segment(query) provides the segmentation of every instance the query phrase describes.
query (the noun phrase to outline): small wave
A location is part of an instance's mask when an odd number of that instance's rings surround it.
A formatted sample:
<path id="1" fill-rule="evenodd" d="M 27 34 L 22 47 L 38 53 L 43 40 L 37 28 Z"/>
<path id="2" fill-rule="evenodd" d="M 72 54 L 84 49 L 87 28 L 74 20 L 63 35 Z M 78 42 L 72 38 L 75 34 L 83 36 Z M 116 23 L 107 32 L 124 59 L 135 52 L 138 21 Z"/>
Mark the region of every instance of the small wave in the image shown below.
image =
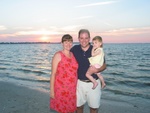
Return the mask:
<path id="1" fill-rule="evenodd" d="M 23 67 L 34 68 L 34 66 L 28 65 L 22 65 Z"/>
<path id="2" fill-rule="evenodd" d="M 18 68 L 14 70 L 21 71 L 27 73 L 31 72 L 32 71 L 28 69 Z"/>
<path id="3" fill-rule="evenodd" d="M 124 75 L 124 72 L 111 72 L 107 74 L 116 75 Z"/>
<path id="4" fill-rule="evenodd" d="M 150 83 L 145 82 L 141 82 L 141 80 L 127 80 L 121 81 L 117 80 L 116 79 L 115 84 L 119 85 L 117 84 L 127 86 L 135 88 L 137 87 L 138 88 L 143 88 L 144 87 L 145 88 L 150 86 Z"/>
<path id="5" fill-rule="evenodd" d="M 2 67 L 0 67 L 0 70 L 6 70 L 8 68 Z"/>
<path id="6" fill-rule="evenodd" d="M 143 69 L 145 68 L 141 69 L 135 69 L 138 71 L 145 71 L 143 72 L 147 71 L 145 72 L 150 72 L 150 69 L 148 68 Z"/>
<path id="7" fill-rule="evenodd" d="M 50 80 L 36 80 L 39 82 L 48 82 L 49 84 Z"/>
<path id="8" fill-rule="evenodd" d="M 136 66 L 140 67 L 150 67 L 150 65 L 148 64 L 140 64 Z"/>
<path id="9" fill-rule="evenodd" d="M 107 68 L 108 67 L 118 66 L 120 64 L 107 64 Z"/>
<path id="10" fill-rule="evenodd" d="M 113 53 L 109 53 L 106 55 L 113 55 Z"/>
<path id="11" fill-rule="evenodd" d="M 15 69 L 18 71 L 21 71 L 25 73 L 34 73 L 39 75 L 46 74 L 47 74 L 47 73 L 37 70 L 33 70 L 20 68 Z"/>
<path id="12" fill-rule="evenodd" d="M 150 84 L 150 83 L 143 83 L 144 86 L 148 86 L 149 88 Z"/>
<path id="13" fill-rule="evenodd" d="M 135 78 L 140 79 L 150 79 L 150 78 L 149 74 L 143 74 L 145 75 L 138 73 L 138 75 L 134 76 L 130 76 L 130 78 L 134 78 L 135 80 Z"/>
<path id="14" fill-rule="evenodd" d="M 143 55 L 149 56 L 150 54 L 148 53 L 143 53 Z"/>
<path id="15" fill-rule="evenodd" d="M 0 65 L 6 66 L 10 66 L 12 64 L 8 63 L 0 63 Z"/>
<path id="16" fill-rule="evenodd" d="M 29 64 L 36 65 L 42 65 L 42 63 L 37 63 L 33 62 L 35 63 L 31 63 Z"/>
<path id="17" fill-rule="evenodd" d="M 48 74 L 47 73 L 40 71 L 32 71 L 30 72 L 40 75 Z"/>
<path id="18" fill-rule="evenodd" d="M 111 56 L 116 55 L 120 55 L 120 53 L 114 52 L 112 53 L 107 53 L 108 57 L 110 55 Z"/>
<path id="19" fill-rule="evenodd" d="M 5 77 L 9 76 L 9 73 L 0 73 L 0 77 L 3 78 L 1 77 Z"/>
<path id="20" fill-rule="evenodd" d="M 120 91 L 120 90 L 107 89 L 107 91 L 113 92 L 114 94 L 125 95 L 125 96 L 132 96 L 132 97 L 135 97 L 138 96 L 138 97 L 142 97 L 142 98 L 150 99 L 150 95 L 146 94 L 137 93 L 137 92 L 125 92 L 125 91 Z M 106 89 L 105 89 L 106 90 Z"/>
<path id="21" fill-rule="evenodd" d="M 42 79 L 41 80 L 35 79 L 23 78 L 18 77 L 14 76 L 11 76 L 7 74 L 6 76 L 6 74 L 0 77 L 5 77 L 17 80 L 20 80 L 34 82 L 50 82 L 50 80 Z"/>

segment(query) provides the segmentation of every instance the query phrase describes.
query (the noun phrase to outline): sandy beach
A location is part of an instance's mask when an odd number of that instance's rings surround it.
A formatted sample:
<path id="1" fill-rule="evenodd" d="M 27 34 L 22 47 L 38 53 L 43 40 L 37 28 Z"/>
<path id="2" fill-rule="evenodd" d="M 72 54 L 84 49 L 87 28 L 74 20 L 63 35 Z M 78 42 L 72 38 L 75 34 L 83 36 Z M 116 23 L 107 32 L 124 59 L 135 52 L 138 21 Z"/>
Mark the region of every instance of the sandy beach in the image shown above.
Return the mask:
<path id="1" fill-rule="evenodd" d="M 0 113 L 57 113 L 49 109 L 49 94 L 50 93 L 41 91 L 28 88 L 20 85 L 16 85 L 12 83 L 4 82 L 0 81 Z M 110 100 L 102 99 L 101 103 L 101 107 L 99 109 L 99 113 L 149 113 L 150 110 L 148 108 L 149 105 L 143 107 L 141 106 L 135 106 L 131 104 L 125 102 L 115 101 Z M 89 109 L 86 104 L 85 109 L 85 113 L 89 113 Z"/>

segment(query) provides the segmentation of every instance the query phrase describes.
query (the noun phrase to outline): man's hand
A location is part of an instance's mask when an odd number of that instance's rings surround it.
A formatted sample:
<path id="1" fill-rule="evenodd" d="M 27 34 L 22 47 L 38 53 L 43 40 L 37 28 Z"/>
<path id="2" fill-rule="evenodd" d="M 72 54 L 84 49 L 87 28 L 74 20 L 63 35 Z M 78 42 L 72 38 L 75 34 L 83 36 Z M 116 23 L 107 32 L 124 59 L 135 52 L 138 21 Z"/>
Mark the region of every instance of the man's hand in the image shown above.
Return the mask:
<path id="1" fill-rule="evenodd" d="M 105 63 L 99 68 L 94 68 L 96 67 L 92 66 L 92 72 L 97 73 L 104 71 L 106 68 L 106 64 Z"/>

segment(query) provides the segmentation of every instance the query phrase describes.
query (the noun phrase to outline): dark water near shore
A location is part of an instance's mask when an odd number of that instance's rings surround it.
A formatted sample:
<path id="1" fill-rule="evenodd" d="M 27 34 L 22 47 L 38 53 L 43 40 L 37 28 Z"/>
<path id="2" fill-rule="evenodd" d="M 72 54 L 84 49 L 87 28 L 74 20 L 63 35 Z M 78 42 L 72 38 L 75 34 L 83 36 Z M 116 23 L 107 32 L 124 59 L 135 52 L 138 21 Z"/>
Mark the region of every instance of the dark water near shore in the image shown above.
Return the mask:
<path id="1" fill-rule="evenodd" d="M 150 43 L 145 44 L 104 44 L 104 49 L 106 57 L 107 69 L 102 73 L 107 84 L 106 88 L 102 90 L 103 94 L 101 98 L 118 99 L 125 101 L 137 98 L 142 100 L 143 99 L 149 101 L 150 99 Z M 26 86 L 32 88 L 44 89 L 45 91 L 49 91 L 49 83 L 51 71 L 51 59 L 55 52 L 61 49 L 61 44 L 0 44 L 0 81 L 6 81 L 13 82 L 17 84 L 21 84 Z"/>

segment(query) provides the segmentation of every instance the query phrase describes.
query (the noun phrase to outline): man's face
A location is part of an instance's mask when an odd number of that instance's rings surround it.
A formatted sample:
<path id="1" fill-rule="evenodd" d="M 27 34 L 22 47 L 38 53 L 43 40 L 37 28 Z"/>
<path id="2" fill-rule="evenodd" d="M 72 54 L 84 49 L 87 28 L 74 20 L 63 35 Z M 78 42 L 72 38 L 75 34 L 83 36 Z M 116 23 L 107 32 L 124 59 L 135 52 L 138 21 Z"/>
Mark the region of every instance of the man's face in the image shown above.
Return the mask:
<path id="1" fill-rule="evenodd" d="M 85 48 L 89 46 L 90 38 L 88 34 L 89 33 L 84 33 L 86 32 L 82 33 L 81 33 L 79 37 L 79 41 L 83 49 L 84 48 Z"/>

